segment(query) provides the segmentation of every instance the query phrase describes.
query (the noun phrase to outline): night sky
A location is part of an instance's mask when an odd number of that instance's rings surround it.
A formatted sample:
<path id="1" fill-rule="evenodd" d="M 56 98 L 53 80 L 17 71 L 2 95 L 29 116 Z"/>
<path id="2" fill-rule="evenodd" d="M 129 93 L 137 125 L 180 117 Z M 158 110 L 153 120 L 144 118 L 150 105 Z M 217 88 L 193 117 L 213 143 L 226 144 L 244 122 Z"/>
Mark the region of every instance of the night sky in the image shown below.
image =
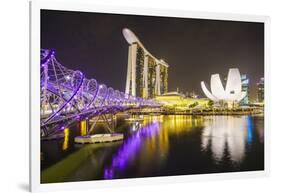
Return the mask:
<path id="1" fill-rule="evenodd" d="M 128 44 L 122 34 L 122 28 L 130 28 L 138 37 L 148 51 L 156 57 L 164 59 L 169 65 L 168 76 L 168 85 L 169 91 L 175 91 L 177 88 L 184 93 L 194 91 L 198 94 L 204 96 L 200 86 L 200 81 L 203 80 L 209 85 L 211 73 L 220 73 L 222 79 L 227 75 L 228 69 L 234 67 L 239 68 L 241 74 L 247 74 L 250 79 L 250 98 L 256 99 L 256 84 L 260 78 L 264 76 L 264 27 L 263 23 L 223 21 L 194 19 L 160 17 L 125 15 L 59 11 L 41 10 L 41 48 L 47 48 L 56 50 L 56 57 L 60 63 L 69 68 L 76 70 L 80 70 L 85 74 L 87 78 L 94 78 L 99 82 L 120 90 L 124 92 L 126 79 L 128 50 Z"/>

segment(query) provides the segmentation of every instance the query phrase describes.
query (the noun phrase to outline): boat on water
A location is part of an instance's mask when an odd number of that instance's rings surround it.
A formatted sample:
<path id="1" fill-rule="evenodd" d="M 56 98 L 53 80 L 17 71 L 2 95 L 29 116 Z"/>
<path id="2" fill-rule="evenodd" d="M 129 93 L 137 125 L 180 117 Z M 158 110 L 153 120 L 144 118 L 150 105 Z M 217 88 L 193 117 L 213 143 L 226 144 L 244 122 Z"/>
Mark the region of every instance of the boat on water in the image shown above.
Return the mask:
<path id="1" fill-rule="evenodd" d="M 106 134 L 98 134 L 83 136 L 79 136 L 75 137 L 75 143 L 79 143 L 83 144 L 88 143 L 99 143 L 112 142 L 122 140 L 124 139 L 124 135 L 120 133 L 112 133 L 108 134 L 108 133 Z"/>

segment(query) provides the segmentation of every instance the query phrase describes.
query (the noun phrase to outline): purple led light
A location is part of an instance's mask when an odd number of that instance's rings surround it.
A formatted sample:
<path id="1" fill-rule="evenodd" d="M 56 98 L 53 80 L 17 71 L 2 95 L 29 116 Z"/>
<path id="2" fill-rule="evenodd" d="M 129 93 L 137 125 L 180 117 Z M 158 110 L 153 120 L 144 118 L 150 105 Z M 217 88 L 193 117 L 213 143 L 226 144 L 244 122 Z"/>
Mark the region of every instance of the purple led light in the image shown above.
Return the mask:
<path id="1" fill-rule="evenodd" d="M 65 125 L 78 119 L 79 120 L 86 116 L 88 117 L 93 116 L 98 116 L 104 113 L 113 113 L 131 108 L 139 108 L 144 104 L 153 104 L 151 101 L 130 95 L 111 88 L 107 88 L 107 86 L 103 84 L 98 84 L 95 79 L 86 79 L 81 71 L 74 71 L 63 66 L 55 58 L 55 50 L 41 50 L 41 66 L 44 67 L 50 66 L 48 68 L 44 68 L 45 77 L 44 81 L 48 81 L 41 84 L 41 88 L 46 87 L 43 89 L 47 95 L 42 97 L 44 100 L 44 104 L 50 104 L 50 108 L 47 112 L 53 112 L 49 114 L 45 114 L 47 118 L 43 120 L 41 126 L 45 126 L 50 124 L 57 123 L 56 121 L 64 121 Z M 48 97 L 48 94 L 55 97 Z M 64 116 L 60 116 L 62 111 Z M 49 101 L 45 101 L 47 97 L 47 100 L 52 99 Z M 57 125 L 58 130 L 61 128 Z M 83 116 L 82 118 L 79 115 Z"/>
<path id="2" fill-rule="evenodd" d="M 80 84 L 79 82 L 78 88 L 74 91 L 74 93 L 70 98 L 69 100 L 65 102 L 63 106 L 54 114 L 49 117 L 44 123 L 45 124 L 47 123 L 54 117 L 63 109 L 64 109 L 65 106 L 70 103 L 70 102 L 78 92 L 78 91 L 82 85 L 84 77 L 83 75 L 81 78 Z"/>
<path id="3" fill-rule="evenodd" d="M 156 135 L 159 131 L 159 123 L 156 121 L 140 129 L 123 142 L 122 146 L 120 147 L 118 151 L 113 157 L 111 165 L 104 170 L 104 178 L 106 179 L 110 179 L 114 178 L 114 174 L 126 170 L 131 160 L 135 159 L 134 158 L 139 152 L 145 139 L 148 139 Z"/>

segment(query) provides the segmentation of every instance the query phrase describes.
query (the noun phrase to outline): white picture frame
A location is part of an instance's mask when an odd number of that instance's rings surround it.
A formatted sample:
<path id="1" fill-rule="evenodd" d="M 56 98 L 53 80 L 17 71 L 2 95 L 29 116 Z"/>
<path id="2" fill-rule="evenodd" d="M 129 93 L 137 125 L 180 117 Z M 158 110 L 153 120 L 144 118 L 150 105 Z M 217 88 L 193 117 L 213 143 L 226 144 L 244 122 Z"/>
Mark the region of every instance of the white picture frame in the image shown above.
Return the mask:
<path id="1" fill-rule="evenodd" d="M 105 6 L 90 4 L 76 3 L 64 1 L 54 2 L 56 1 L 32 1 L 30 4 L 30 190 L 33 192 L 40 192 L 54 190 L 65 190 L 89 188 L 112 187 L 122 187 L 134 185 L 159 184 L 181 182 L 198 181 L 213 180 L 251 178 L 254 177 L 268 176 L 270 165 L 269 153 L 270 147 L 270 126 L 269 121 L 270 114 L 269 110 L 270 106 L 270 99 L 269 92 L 270 88 L 269 63 L 269 33 L 270 19 L 266 16 L 218 13 L 196 12 L 177 10 L 167 10 L 146 8 L 146 9 L 135 7 L 127 7 Z M 88 12 L 107 13 L 111 13 L 140 15 L 159 16 L 178 17 L 189 18 L 208 19 L 252 22 L 264 22 L 265 42 L 264 52 L 265 62 L 265 108 L 265 127 L 264 131 L 265 141 L 265 167 L 264 171 L 241 172 L 212 174 L 196 175 L 175 176 L 129 179 L 124 179 L 100 181 L 74 182 L 68 183 L 40 184 L 40 99 L 40 66 L 37 64 L 40 63 L 40 9 L 42 9 L 76 11 Z"/>

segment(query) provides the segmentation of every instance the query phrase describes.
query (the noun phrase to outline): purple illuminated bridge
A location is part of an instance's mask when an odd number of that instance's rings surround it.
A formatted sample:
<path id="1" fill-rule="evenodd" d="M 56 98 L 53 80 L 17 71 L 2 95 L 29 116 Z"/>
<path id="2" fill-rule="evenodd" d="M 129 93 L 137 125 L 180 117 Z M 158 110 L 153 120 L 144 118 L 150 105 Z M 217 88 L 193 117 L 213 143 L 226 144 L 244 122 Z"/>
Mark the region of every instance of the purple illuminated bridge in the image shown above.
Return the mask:
<path id="1" fill-rule="evenodd" d="M 99 84 L 96 79 L 87 79 L 81 71 L 68 69 L 56 60 L 54 50 L 41 49 L 41 66 L 40 70 L 41 78 L 40 84 L 41 90 L 41 136 L 47 136 L 53 134 L 63 129 L 74 122 L 105 114 L 112 114 L 131 109 L 153 107 L 158 107 L 161 105 L 155 101 L 132 96 L 114 89 L 103 84 Z"/>

